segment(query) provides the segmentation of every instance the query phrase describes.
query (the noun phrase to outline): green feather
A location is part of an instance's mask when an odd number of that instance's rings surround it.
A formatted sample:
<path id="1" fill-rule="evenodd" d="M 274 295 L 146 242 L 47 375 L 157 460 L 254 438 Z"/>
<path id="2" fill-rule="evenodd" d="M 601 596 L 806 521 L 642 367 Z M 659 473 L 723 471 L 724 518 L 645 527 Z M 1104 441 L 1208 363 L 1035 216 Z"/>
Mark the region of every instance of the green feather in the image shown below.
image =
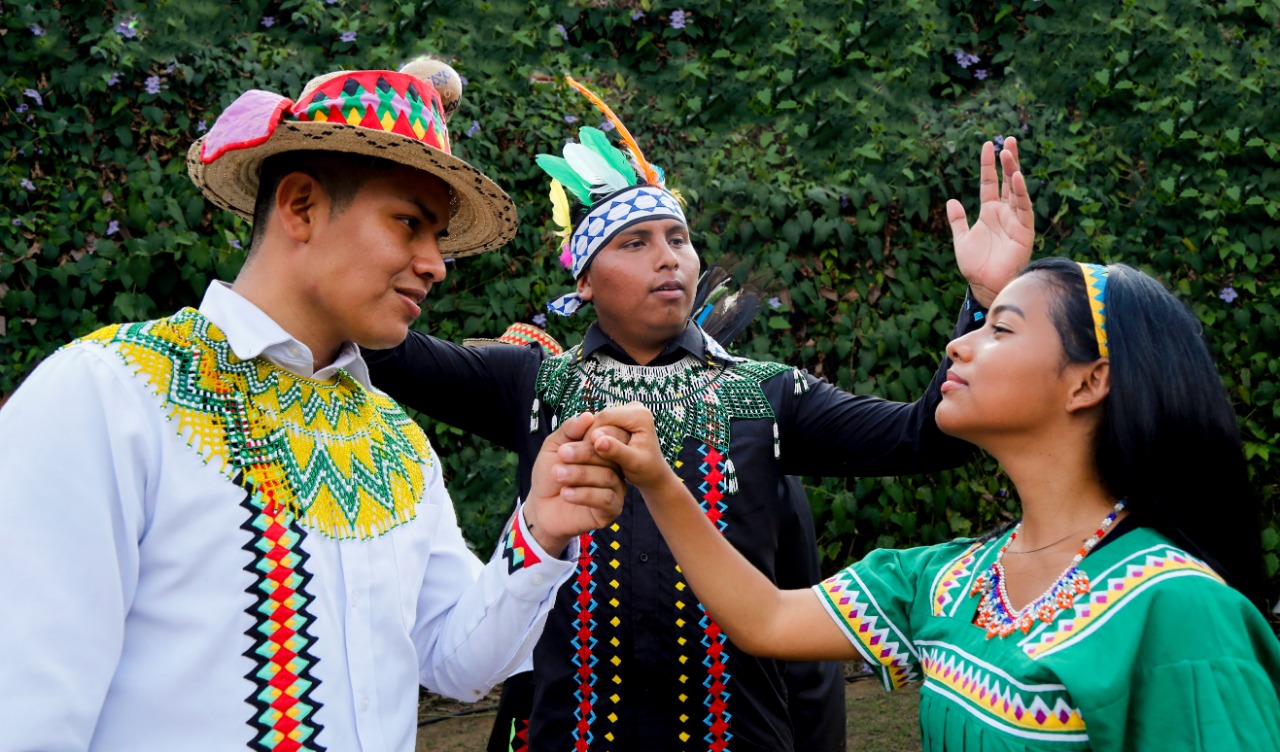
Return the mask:
<path id="1" fill-rule="evenodd" d="M 564 158 L 546 154 L 538 154 L 535 158 L 537 164 L 542 170 L 562 184 L 576 196 L 580 202 L 588 206 L 591 206 L 591 186 L 573 170 Z"/>
<path id="2" fill-rule="evenodd" d="M 632 186 L 636 183 L 636 173 L 630 162 L 622 151 L 613 146 L 603 131 L 591 126 L 585 126 L 579 129 L 579 142 L 602 156 L 608 163 L 625 177 Z"/>

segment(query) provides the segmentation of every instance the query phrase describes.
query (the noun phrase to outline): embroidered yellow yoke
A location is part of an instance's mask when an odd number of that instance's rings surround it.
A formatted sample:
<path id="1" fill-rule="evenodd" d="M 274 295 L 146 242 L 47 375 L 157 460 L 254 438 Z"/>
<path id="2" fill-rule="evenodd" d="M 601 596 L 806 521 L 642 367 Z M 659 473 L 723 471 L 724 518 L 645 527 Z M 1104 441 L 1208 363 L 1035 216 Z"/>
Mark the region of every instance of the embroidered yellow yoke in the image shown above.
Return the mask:
<path id="1" fill-rule="evenodd" d="M 369 390 L 342 370 L 328 383 L 299 377 L 261 358 L 241 360 L 234 354 L 221 331 L 194 309 L 187 308 L 166 319 L 106 327 L 83 339 L 113 346 L 164 401 L 169 418 L 206 463 L 215 462 L 239 484 L 261 492 L 269 505 L 289 509 L 303 526 L 337 539 L 374 537 L 414 518 L 416 504 L 423 491 L 422 463 L 430 456 L 425 435 L 394 401 Z"/>

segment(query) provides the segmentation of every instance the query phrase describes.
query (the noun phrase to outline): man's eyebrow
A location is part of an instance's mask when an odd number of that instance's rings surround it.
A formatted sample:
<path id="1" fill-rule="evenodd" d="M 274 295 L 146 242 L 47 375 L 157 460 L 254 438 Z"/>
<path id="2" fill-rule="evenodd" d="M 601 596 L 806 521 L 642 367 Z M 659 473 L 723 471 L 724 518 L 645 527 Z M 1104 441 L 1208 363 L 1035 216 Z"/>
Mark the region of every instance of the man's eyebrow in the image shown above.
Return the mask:
<path id="1" fill-rule="evenodd" d="M 1005 311 L 1008 311 L 1017 315 L 1025 320 L 1027 315 L 1017 306 L 1009 304 L 1002 304 L 995 307 L 990 313 L 991 317 Z"/>
<path id="2" fill-rule="evenodd" d="M 629 228 L 623 230 L 618 233 L 618 236 L 627 236 L 648 237 L 652 235 L 653 231 L 648 228 L 640 226 Z"/>
<path id="3" fill-rule="evenodd" d="M 412 197 L 406 197 L 407 201 L 416 207 L 428 224 L 440 224 L 440 219 L 436 213 L 420 201 Z"/>

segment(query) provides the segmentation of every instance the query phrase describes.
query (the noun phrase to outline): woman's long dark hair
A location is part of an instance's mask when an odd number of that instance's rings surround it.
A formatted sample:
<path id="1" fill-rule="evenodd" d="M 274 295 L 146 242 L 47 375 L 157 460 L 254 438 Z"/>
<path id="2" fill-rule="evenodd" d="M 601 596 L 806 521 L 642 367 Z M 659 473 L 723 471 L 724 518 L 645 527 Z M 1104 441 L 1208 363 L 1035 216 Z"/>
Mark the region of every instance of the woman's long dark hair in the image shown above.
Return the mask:
<path id="1" fill-rule="evenodd" d="M 1249 484 L 1236 416 L 1193 312 L 1156 280 L 1131 266 L 1111 264 L 1105 294 L 1106 326 L 1110 364 L 1110 388 L 1095 444 L 1095 459 L 1104 483 L 1114 496 L 1127 499 L 1134 521 L 1153 527 L 1207 563 L 1265 613 L 1265 578 L 1261 547 L 1259 507 Z M 1048 283 L 1056 294 L 1050 310 L 1069 362 L 1091 362 L 1100 357 L 1082 271 L 1076 263 L 1060 258 L 1044 258 L 1027 265 L 1018 276 L 1032 274 Z"/>

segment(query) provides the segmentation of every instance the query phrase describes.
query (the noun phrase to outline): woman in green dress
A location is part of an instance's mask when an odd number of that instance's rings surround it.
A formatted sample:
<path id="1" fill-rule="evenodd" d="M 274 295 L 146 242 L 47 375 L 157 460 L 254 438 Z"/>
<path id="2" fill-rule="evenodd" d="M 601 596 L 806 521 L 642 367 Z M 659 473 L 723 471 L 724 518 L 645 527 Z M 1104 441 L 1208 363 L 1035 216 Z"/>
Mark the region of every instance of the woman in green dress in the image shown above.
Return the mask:
<path id="1" fill-rule="evenodd" d="M 1193 314 L 1156 280 L 1133 268 L 1044 259 L 1031 264 L 999 293 L 983 327 L 950 343 L 951 367 L 935 417 L 941 429 L 990 451 L 1016 486 L 1023 513 L 1018 523 L 983 537 L 906 550 L 878 550 L 810 590 L 780 591 L 725 543 L 660 455 L 648 411 L 634 404 L 602 412 L 596 426 L 614 425 L 631 434 L 628 443 L 597 427 L 587 442 L 562 449 L 566 458 L 593 450 L 618 463 L 641 492 L 698 598 L 741 650 L 782 659 L 864 658 L 889 690 L 923 679 L 920 714 L 924 748 L 954 750 L 1057 749 L 1276 749 L 1280 741 L 1280 646 L 1265 617 L 1258 509 L 1249 489 L 1235 417 Z"/>

